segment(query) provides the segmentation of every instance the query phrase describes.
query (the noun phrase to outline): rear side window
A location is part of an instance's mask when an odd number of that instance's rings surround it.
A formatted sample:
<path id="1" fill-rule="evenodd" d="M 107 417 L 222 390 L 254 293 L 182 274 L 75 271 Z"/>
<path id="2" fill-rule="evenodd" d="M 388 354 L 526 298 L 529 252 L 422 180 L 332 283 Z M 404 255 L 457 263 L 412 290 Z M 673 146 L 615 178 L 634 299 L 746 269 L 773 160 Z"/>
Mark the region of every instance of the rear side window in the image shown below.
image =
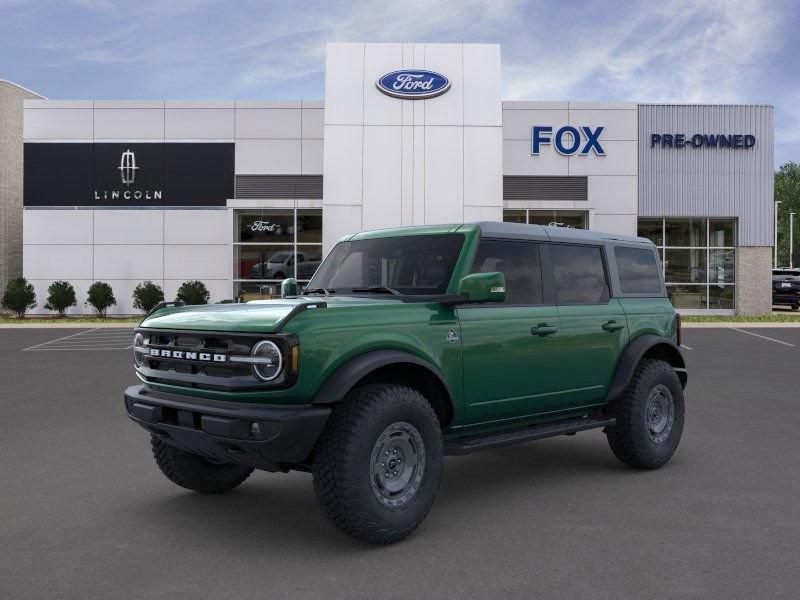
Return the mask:
<path id="1" fill-rule="evenodd" d="M 651 249 L 624 247 L 615 247 L 615 257 L 620 280 L 621 292 L 628 294 L 646 294 L 661 295 L 662 291 L 658 264 L 654 253 Z"/>
<path id="2" fill-rule="evenodd" d="M 504 275 L 506 282 L 506 304 L 542 304 L 542 280 L 538 245 L 534 243 L 505 241 L 484 239 L 480 242 L 473 264 L 472 273 L 481 273 L 501 271 Z"/>
<path id="3" fill-rule="evenodd" d="M 557 303 L 562 304 L 599 304 L 608 302 L 610 295 L 600 247 L 559 244 L 550 245 L 550 255 L 555 280 Z"/>

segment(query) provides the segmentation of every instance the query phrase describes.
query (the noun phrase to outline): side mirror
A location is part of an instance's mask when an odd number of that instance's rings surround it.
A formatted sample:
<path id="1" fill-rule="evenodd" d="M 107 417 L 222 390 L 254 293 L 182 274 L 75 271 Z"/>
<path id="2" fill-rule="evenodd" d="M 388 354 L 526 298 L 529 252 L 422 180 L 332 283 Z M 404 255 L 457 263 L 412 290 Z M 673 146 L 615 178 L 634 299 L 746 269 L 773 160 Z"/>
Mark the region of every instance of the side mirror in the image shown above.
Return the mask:
<path id="1" fill-rule="evenodd" d="M 285 278 L 281 283 L 281 293 L 280 291 L 281 298 L 284 298 L 298 295 L 298 288 L 296 279 L 292 278 Z"/>
<path id="2" fill-rule="evenodd" d="M 460 280 L 458 290 L 459 295 L 466 296 L 468 303 L 491 302 L 504 302 L 506 297 L 505 278 L 503 272 L 490 272 L 488 273 L 476 273 L 468 275 Z"/>

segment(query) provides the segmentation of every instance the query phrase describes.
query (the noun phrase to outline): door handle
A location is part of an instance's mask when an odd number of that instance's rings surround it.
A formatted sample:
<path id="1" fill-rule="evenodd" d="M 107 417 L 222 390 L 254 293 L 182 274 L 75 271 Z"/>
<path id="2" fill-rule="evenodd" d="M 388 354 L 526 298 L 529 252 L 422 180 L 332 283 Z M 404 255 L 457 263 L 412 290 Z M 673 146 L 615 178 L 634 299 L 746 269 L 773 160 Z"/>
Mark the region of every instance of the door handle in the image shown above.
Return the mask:
<path id="1" fill-rule="evenodd" d="M 618 331 L 624 328 L 625 326 L 624 324 L 618 323 L 614 320 L 609 320 L 602 325 L 603 330 L 609 332 L 613 332 Z"/>
<path id="2" fill-rule="evenodd" d="M 557 333 L 558 328 L 554 326 L 550 326 L 545 323 L 541 323 L 531 328 L 531 333 L 538 336 L 543 337 L 553 334 Z"/>

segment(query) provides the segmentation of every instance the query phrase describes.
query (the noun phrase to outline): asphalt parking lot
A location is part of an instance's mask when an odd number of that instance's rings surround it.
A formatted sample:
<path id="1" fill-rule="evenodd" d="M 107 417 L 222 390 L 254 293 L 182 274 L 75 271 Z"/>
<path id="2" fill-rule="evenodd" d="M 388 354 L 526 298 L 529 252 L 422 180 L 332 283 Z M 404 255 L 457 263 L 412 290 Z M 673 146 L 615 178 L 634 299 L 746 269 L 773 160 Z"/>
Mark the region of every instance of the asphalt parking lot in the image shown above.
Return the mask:
<path id="1" fill-rule="evenodd" d="M 0 330 L 0 595 L 1 599 L 242 598 L 617 598 L 797 598 L 800 594 L 800 368 L 800 329 L 688 329 L 683 332 L 689 371 L 686 430 L 678 452 L 666 468 L 653 472 L 635 471 L 616 462 L 601 432 L 595 431 L 447 459 L 441 494 L 428 518 L 415 535 L 399 545 L 379 549 L 349 539 L 328 526 L 316 507 L 309 474 L 257 474 L 227 496 L 205 497 L 179 489 L 160 474 L 151 458 L 147 434 L 126 419 L 120 396 L 124 387 L 135 382 L 124 329 L 116 334 L 46 329 Z"/>

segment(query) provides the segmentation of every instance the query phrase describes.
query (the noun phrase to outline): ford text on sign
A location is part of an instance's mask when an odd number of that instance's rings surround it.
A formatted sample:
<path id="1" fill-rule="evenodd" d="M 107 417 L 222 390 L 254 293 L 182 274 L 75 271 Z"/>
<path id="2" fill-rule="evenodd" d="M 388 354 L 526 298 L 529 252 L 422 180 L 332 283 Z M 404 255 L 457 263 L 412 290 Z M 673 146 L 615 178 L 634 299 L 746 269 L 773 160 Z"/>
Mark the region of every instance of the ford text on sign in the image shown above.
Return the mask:
<path id="1" fill-rule="evenodd" d="M 443 94 L 449 89 L 450 85 L 448 78 L 439 73 L 426 70 L 409 69 L 391 72 L 380 77 L 376 82 L 377 88 L 385 94 L 402 99 L 422 99 L 431 98 Z"/>
<path id="2" fill-rule="evenodd" d="M 531 138 L 532 144 L 531 151 L 533 156 L 540 154 L 541 146 L 552 144 L 558 153 L 567 156 L 578 154 L 586 156 L 592 152 L 599 156 L 604 156 L 605 152 L 600 142 L 600 137 L 604 129 L 603 125 L 595 128 L 587 126 L 562 126 L 553 135 L 553 127 L 533 125 Z"/>

